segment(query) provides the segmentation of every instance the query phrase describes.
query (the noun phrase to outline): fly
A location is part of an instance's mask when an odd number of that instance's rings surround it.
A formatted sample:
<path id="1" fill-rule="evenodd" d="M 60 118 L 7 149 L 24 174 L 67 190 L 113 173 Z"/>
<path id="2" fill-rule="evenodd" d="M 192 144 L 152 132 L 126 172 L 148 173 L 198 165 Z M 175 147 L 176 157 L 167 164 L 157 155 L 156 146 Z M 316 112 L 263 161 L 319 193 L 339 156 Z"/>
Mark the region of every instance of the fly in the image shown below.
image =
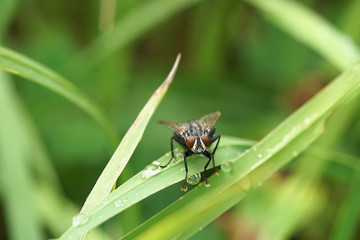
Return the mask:
<path id="1" fill-rule="evenodd" d="M 221 115 L 222 114 L 218 111 L 204 116 L 200 119 L 195 121 L 191 121 L 184 123 L 179 123 L 175 121 L 158 121 L 158 123 L 167 127 L 174 130 L 174 134 L 171 138 L 171 152 L 172 156 L 168 163 L 160 167 L 164 168 L 168 166 L 174 157 L 173 144 L 173 140 L 174 140 L 187 149 L 183 154 L 186 174 L 184 183 L 182 187 L 182 191 L 187 191 L 187 180 L 188 176 L 187 157 L 188 157 L 194 154 L 200 154 L 208 158 L 208 160 L 204 167 L 205 186 L 209 187 L 210 185 L 206 177 L 206 171 L 209 164 L 212 159 L 213 166 L 216 170 L 216 174 L 218 174 L 218 170 L 215 168 L 215 164 L 214 155 L 218 146 L 221 137 L 219 134 L 214 136 L 215 130 L 214 125 Z M 211 154 L 207 149 L 208 147 L 216 141 L 215 147 Z"/>

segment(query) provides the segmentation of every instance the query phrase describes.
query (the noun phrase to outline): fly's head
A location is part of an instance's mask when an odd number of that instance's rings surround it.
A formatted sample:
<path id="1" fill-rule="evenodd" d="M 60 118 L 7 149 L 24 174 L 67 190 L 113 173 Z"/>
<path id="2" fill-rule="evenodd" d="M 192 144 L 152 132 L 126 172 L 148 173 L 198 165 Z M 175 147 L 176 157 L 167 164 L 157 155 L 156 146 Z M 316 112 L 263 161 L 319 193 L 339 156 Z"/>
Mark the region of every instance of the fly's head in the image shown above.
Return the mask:
<path id="1" fill-rule="evenodd" d="M 209 146 L 209 142 L 210 142 L 208 137 L 204 135 L 199 137 L 197 136 L 191 136 L 186 142 L 187 146 L 195 153 L 200 154 L 204 152 L 207 148 Z"/>
<path id="2" fill-rule="evenodd" d="M 210 140 L 208 135 L 210 131 L 211 130 L 205 127 L 204 127 L 202 123 L 198 121 L 193 121 L 195 122 L 189 122 L 185 128 L 185 131 L 181 134 L 186 143 L 186 146 L 193 152 L 199 154 L 203 153 L 207 148 L 210 144 Z"/>

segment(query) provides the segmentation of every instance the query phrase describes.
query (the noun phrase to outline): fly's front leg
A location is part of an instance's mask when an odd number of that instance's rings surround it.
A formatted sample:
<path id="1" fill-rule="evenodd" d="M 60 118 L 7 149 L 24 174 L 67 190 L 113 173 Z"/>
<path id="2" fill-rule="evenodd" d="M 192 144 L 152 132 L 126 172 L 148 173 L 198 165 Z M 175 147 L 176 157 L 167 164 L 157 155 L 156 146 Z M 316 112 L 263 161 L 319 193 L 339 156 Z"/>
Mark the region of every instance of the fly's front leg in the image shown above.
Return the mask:
<path id="1" fill-rule="evenodd" d="M 215 164 L 214 155 L 217 149 L 221 136 L 222 135 L 218 135 L 214 136 L 211 140 L 210 138 L 210 144 L 216 141 L 217 139 L 217 142 L 214 149 L 212 153 L 212 158 L 213 166 L 216 170 L 215 174 L 216 172 L 217 176 L 219 173 L 217 168 L 215 168 Z"/>
<path id="2" fill-rule="evenodd" d="M 203 154 L 205 156 L 209 158 L 209 159 L 205 165 L 204 168 L 204 172 L 205 186 L 208 187 L 210 186 L 210 184 L 207 179 L 206 175 L 206 171 L 209 164 L 211 160 L 212 158 L 213 160 L 213 155 L 209 152 L 208 151 L 204 151 Z"/>
<path id="3" fill-rule="evenodd" d="M 172 136 L 171 139 L 171 152 L 172 156 L 170 160 L 169 160 L 167 164 L 159 166 L 162 168 L 164 168 L 168 166 L 174 157 L 173 142 L 173 140 L 176 140 L 175 136 Z"/>
<path id="4" fill-rule="evenodd" d="M 184 161 L 186 174 L 185 176 L 185 180 L 183 186 L 181 188 L 182 191 L 187 191 L 187 186 L 188 170 L 187 161 L 186 159 L 187 157 L 192 155 L 194 153 L 190 150 L 187 150 L 184 154 Z"/>

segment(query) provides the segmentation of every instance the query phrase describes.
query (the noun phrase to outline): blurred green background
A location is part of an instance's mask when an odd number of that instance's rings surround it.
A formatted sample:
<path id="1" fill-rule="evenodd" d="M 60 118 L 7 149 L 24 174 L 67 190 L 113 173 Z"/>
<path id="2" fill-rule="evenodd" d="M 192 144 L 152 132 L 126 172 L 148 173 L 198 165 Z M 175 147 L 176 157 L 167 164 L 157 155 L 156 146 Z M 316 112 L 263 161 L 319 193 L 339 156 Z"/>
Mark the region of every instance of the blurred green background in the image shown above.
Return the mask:
<path id="1" fill-rule="evenodd" d="M 319 55 L 264 19 L 259 11 L 243 1 L 227 0 L 192 1 L 188 0 L 165 1 L 113 0 L 91 1 L 45 1 L 29 0 L 25 1 L 0 1 L 4 30 L 1 44 L 35 60 L 59 73 L 71 81 L 103 107 L 115 126 L 120 137 L 124 135 L 147 100 L 168 74 L 178 52 L 183 54 L 175 79 L 148 126 L 143 137 L 119 182 L 119 184 L 170 150 L 170 139 L 172 132 L 156 123 L 155 119 L 185 121 L 198 118 L 217 109 L 223 113 L 216 126 L 218 133 L 255 140 L 259 140 L 291 113 L 316 93 L 340 72 Z M 28 123 L 36 129 L 34 135 L 53 170 L 49 175 L 56 184 L 55 193 L 43 194 L 40 198 L 56 199 L 66 206 L 79 210 L 103 169 L 110 158 L 113 150 L 99 124 L 67 100 L 51 91 L 38 85 L 11 75 L 13 80 L 9 82 L 22 106 Z M 346 206 L 351 187 L 360 181 L 348 178 L 354 173 L 354 166 L 358 166 L 360 124 L 357 117 L 352 117 L 346 124 L 344 133 L 339 136 L 333 149 L 321 151 L 314 150 L 309 153 L 314 161 L 322 157 L 330 161 L 320 172 L 315 191 L 304 203 L 302 216 L 290 231 L 289 239 L 347 239 L 337 238 L 336 225 L 341 223 L 341 213 Z M 279 193 L 298 167 L 299 162 L 295 160 L 233 209 L 195 235 L 192 239 L 259 239 L 264 214 L 277 199 Z M 178 183 L 149 198 L 103 225 L 102 229 L 112 238 L 119 237 L 150 217 L 182 195 Z M 356 14 L 360 14 L 360 1 L 331 1 L 307 0 L 302 2 L 309 8 L 324 17 L 359 43 L 360 29 Z M 46 220 L 41 210 L 35 210 L 43 227 L 43 237 L 57 237 L 71 224 L 72 210 L 66 210 L 71 216 L 60 220 L 60 226 L 52 227 Z M 0 202 L 0 239 L 11 239 L 6 205 L 1 197 Z M 38 166 L 26 165 L 34 186 L 41 185 Z M 354 229 L 348 239 L 356 239 L 360 238 L 358 209 L 354 209 Z M 4 11 L 10 18 L 6 25 Z M 350 164 L 340 163 L 345 158 Z"/>

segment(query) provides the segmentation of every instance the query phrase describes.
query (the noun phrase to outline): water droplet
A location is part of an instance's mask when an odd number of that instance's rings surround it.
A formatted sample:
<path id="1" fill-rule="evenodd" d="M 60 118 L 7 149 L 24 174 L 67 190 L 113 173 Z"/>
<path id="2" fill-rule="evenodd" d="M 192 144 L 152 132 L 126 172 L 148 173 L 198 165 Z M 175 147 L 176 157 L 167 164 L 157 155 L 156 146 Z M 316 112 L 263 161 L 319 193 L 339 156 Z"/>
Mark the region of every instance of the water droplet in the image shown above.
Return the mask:
<path id="1" fill-rule="evenodd" d="M 226 162 L 221 165 L 221 169 L 222 171 L 227 173 L 232 171 L 232 163 L 230 162 Z"/>
<path id="2" fill-rule="evenodd" d="M 87 215 L 83 214 L 82 215 L 81 213 L 73 217 L 72 225 L 75 227 L 76 227 L 85 223 L 89 220 L 89 217 Z"/>
<path id="3" fill-rule="evenodd" d="M 183 159 L 183 153 L 179 152 L 175 154 L 175 158 L 179 159 Z"/>
<path id="4" fill-rule="evenodd" d="M 191 185 L 195 185 L 199 183 L 201 179 L 201 174 L 199 173 L 196 174 L 191 176 L 187 178 L 187 182 Z"/>
<path id="5" fill-rule="evenodd" d="M 124 201 L 121 199 L 117 200 L 115 202 L 115 207 L 120 208 L 120 207 L 124 207 Z"/>
<path id="6" fill-rule="evenodd" d="M 128 198 L 124 198 L 123 201 L 124 203 L 128 202 Z"/>
<path id="7" fill-rule="evenodd" d="M 184 171 L 185 171 L 185 167 L 183 167 L 179 170 Z"/>
<path id="8" fill-rule="evenodd" d="M 149 165 L 143 170 L 141 174 L 142 174 L 142 179 L 144 180 L 149 178 L 160 172 L 160 167 L 154 164 L 151 164 Z"/>
<path id="9" fill-rule="evenodd" d="M 154 161 L 153 164 L 157 166 L 160 166 L 161 163 L 158 161 Z"/>
<path id="10" fill-rule="evenodd" d="M 297 157 L 299 153 L 297 152 L 299 151 L 294 150 L 292 153 L 293 158 L 294 157 Z"/>
<path id="11" fill-rule="evenodd" d="M 258 158 L 262 158 L 264 156 L 260 153 L 256 156 L 258 156 Z"/>
<path id="12" fill-rule="evenodd" d="M 109 199 L 107 198 L 105 198 L 102 202 L 103 205 L 107 205 L 109 203 Z"/>
<path id="13" fill-rule="evenodd" d="M 249 177 L 247 176 L 245 176 L 241 181 L 241 183 L 240 183 L 244 191 L 247 192 L 251 191 L 252 187 L 252 183 Z"/>

